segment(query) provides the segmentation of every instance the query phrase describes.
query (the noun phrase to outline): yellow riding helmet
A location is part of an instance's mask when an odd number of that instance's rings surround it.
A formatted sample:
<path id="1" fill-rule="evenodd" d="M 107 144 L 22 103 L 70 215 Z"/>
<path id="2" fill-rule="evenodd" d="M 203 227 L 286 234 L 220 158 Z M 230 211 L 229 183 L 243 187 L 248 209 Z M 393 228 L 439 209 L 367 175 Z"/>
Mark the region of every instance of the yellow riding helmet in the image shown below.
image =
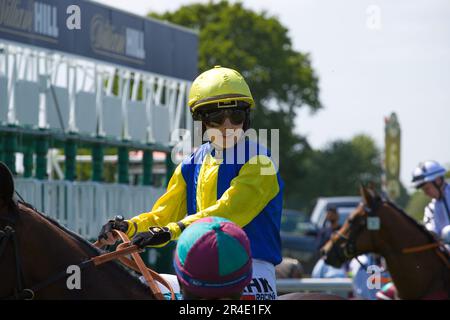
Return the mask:
<path id="1" fill-rule="evenodd" d="M 217 108 L 223 107 L 225 108 L 238 107 L 240 101 L 248 103 L 249 107 L 253 108 L 255 103 L 249 88 L 246 82 L 240 73 L 233 69 L 216 66 L 215 67 L 199 75 L 194 81 L 190 90 L 188 104 L 192 113 L 203 106 L 217 104 Z"/>

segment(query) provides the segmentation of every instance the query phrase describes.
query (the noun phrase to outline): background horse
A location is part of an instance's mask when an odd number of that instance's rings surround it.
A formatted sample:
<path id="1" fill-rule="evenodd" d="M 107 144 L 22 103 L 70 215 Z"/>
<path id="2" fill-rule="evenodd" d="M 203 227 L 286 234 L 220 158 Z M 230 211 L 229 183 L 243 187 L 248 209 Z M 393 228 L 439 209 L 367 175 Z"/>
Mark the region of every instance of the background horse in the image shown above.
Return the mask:
<path id="1" fill-rule="evenodd" d="M 325 262 L 333 266 L 338 267 L 347 261 L 358 255 L 371 252 L 380 254 L 385 258 L 387 266 L 397 290 L 400 299 L 448 299 L 450 290 L 450 266 L 448 253 L 441 246 L 434 236 L 402 210 L 389 201 L 384 201 L 374 191 L 361 187 L 361 194 L 364 201 L 348 218 L 340 230 L 334 234 L 322 249 L 322 254 L 326 256 Z"/>
<path id="2" fill-rule="evenodd" d="M 12 177 L 7 167 L 0 162 L 0 299 L 24 299 L 29 298 L 44 299 L 154 299 L 148 287 L 144 285 L 116 262 L 110 262 L 96 267 L 90 264 L 81 270 L 81 289 L 67 289 L 66 280 L 70 274 L 65 274 L 68 266 L 78 264 L 102 253 L 84 239 L 61 226 L 56 222 L 44 216 L 23 203 L 13 201 L 14 185 Z M 41 283 L 43 287 L 32 293 L 29 289 Z M 10 236 L 6 237 L 7 232 Z"/>

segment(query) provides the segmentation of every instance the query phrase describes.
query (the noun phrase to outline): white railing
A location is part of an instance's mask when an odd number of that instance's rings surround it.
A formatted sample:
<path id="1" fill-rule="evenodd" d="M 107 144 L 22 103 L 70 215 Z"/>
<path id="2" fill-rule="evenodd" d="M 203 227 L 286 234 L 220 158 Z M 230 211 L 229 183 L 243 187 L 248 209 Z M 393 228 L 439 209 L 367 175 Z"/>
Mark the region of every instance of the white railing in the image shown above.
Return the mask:
<path id="1" fill-rule="evenodd" d="M 352 290 L 352 279 L 348 278 L 335 278 L 331 279 L 313 278 L 307 278 L 303 279 L 277 279 L 277 288 L 278 294 L 282 294 L 296 292 L 320 292 L 324 293 L 335 294 L 344 297 L 348 297 L 348 295 Z"/>
<path id="2" fill-rule="evenodd" d="M 137 214 L 150 211 L 154 203 L 163 193 L 165 189 L 143 186 L 132 186 L 91 182 L 50 181 L 18 178 L 15 181 L 17 190 L 24 200 L 46 215 L 54 219 L 87 239 L 95 239 L 103 224 L 109 219 L 119 214 L 129 218 Z"/>

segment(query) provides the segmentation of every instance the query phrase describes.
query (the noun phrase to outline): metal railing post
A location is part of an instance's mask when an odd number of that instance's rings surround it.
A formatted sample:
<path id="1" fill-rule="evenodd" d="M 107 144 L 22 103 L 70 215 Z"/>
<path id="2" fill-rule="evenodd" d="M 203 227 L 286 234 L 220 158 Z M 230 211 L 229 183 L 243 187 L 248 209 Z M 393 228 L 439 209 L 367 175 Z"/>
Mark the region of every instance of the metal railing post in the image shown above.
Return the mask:
<path id="1" fill-rule="evenodd" d="M 37 179 L 42 180 L 46 179 L 47 177 L 47 156 L 49 147 L 49 143 L 48 138 L 46 135 L 39 135 L 36 139 L 36 171 L 35 175 Z"/>
<path id="2" fill-rule="evenodd" d="M 23 149 L 23 160 L 24 174 L 24 178 L 31 178 L 33 174 L 33 156 L 34 152 L 33 147 L 33 141 L 31 138 L 27 138 L 24 140 Z"/>
<path id="3" fill-rule="evenodd" d="M 143 185 L 147 185 L 148 186 L 152 185 L 153 179 L 152 180 L 153 162 L 153 151 L 151 150 L 145 150 L 143 153 Z"/>
<path id="4" fill-rule="evenodd" d="M 122 184 L 128 184 L 129 182 L 129 172 L 128 168 L 129 164 L 129 157 L 128 148 L 124 146 L 122 146 L 118 148 L 118 182 Z"/>
<path id="5" fill-rule="evenodd" d="M 102 182 L 103 180 L 103 168 L 104 150 L 102 144 L 98 143 L 95 143 L 92 147 L 92 180 L 98 182 Z"/>
<path id="6" fill-rule="evenodd" d="M 65 158 L 65 180 L 72 181 L 76 180 L 76 164 L 77 146 L 75 138 L 70 137 L 66 140 L 64 148 Z"/>

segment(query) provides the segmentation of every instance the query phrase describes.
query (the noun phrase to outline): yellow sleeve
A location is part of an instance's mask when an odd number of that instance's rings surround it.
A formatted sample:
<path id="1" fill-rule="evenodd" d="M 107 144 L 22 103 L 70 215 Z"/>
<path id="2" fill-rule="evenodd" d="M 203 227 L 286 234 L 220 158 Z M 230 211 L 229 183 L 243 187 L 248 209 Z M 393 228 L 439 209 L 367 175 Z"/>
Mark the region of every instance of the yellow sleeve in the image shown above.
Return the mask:
<path id="1" fill-rule="evenodd" d="M 269 157 L 263 155 L 259 155 L 250 159 L 247 163 L 243 165 L 238 175 L 231 181 L 230 186 L 223 194 L 221 198 L 213 205 L 193 215 L 188 216 L 181 221 L 186 227 L 198 219 L 210 216 L 219 216 L 230 220 L 243 227 L 252 221 L 263 209 L 280 191 L 275 167 L 272 161 Z M 171 223 L 169 227 L 173 231 L 172 238 L 177 239 L 181 232 Z"/>
<path id="2" fill-rule="evenodd" d="M 145 232 L 151 226 L 165 226 L 171 222 L 178 221 L 185 217 L 187 212 L 186 197 L 186 185 L 181 170 L 181 164 L 179 164 L 171 178 L 165 194 L 158 199 L 150 212 L 140 214 L 128 220 L 129 224 L 129 227 L 126 234 L 130 237 L 134 236 L 137 232 Z"/>

